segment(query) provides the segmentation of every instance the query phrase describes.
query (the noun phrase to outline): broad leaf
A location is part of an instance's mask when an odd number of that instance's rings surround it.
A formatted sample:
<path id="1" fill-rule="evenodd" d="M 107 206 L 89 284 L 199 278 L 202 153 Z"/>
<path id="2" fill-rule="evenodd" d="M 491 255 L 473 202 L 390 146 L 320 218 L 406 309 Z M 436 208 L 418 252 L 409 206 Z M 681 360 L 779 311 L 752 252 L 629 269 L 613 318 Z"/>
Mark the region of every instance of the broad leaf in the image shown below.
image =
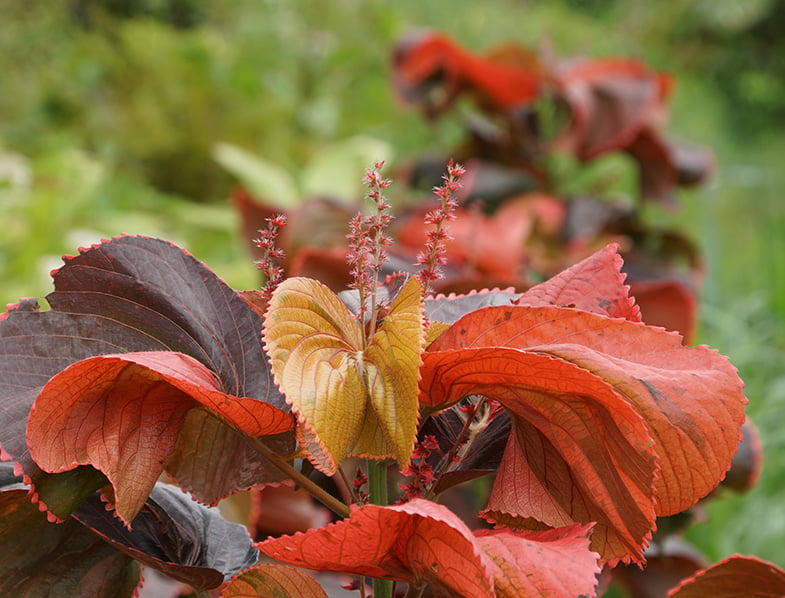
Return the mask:
<path id="1" fill-rule="evenodd" d="M 340 460 L 349 455 L 378 459 L 393 457 L 406 466 L 414 444 L 418 414 L 417 399 L 420 353 L 423 340 L 422 301 L 419 283 L 413 278 L 401 289 L 367 347 L 363 347 L 361 325 L 333 292 L 319 282 L 302 278 L 284 280 L 273 295 L 265 323 L 264 335 L 275 378 L 298 417 L 301 440 L 314 464 L 325 473 L 334 473 Z"/>
<path id="2" fill-rule="evenodd" d="M 486 102 L 498 109 L 514 109 L 530 104 L 536 97 L 544 80 L 536 69 L 524 68 L 498 56 L 483 57 L 472 54 L 444 35 L 429 32 L 405 39 L 395 48 L 393 60 L 395 88 L 405 100 L 421 103 L 429 116 L 437 116 L 449 108 L 459 93 L 466 89 L 471 89 L 481 95 Z M 536 57 L 527 53 L 525 57 L 521 56 L 520 62 L 528 62 L 530 67 L 536 67 Z M 431 94 L 438 85 L 443 85 L 443 93 Z"/>
<path id="3" fill-rule="evenodd" d="M 524 566 L 522 576 L 532 576 L 532 583 L 544 592 L 556 593 L 566 585 L 537 572 L 544 554 L 551 564 L 569 564 L 576 569 L 570 579 L 581 580 L 566 586 L 575 594 L 593 595 L 597 556 L 588 551 L 587 540 L 588 527 L 554 531 L 550 537 L 535 534 L 498 531 L 477 538 L 459 518 L 445 507 L 422 499 L 414 499 L 406 504 L 389 507 L 370 505 L 353 507 L 349 519 L 301 534 L 267 540 L 257 545 L 267 556 L 294 566 L 405 581 L 417 587 L 430 583 L 435 596 L 477 598 L 497 596 L 517 597 L 515 590 L 524 587 L 524 580 L 506 565 L 505 561 L 511 556 L 515 565 Z"/>
<path id="4" fill-rule="evenodd" d="M 558 74 L 561 89 L 572 113 L 571 129 L 563 141 L 569 141 L 569 145 L 581 159 L 588 160 L 606 152 L 624 148 L 631 144 L 643 128 L 663 117 L 664 104 L 672 86 L 672 81 L 667 75 L 650 70 L 643 63 L 630 59 L 609 58 L 593 60 L 575 61 L 566 65 Z"/>
<path id="5" fill-rule="evenodd" d="M 644 320 L 649 325 L 661 327 L 680 333 L 688 343 L 694 338 L 697 325 L 698 307 L 696 293 L 678 279 L 662 279 L 660 280 L 650 280 L 632 281 L 630 285 L 639 307 Z"/>
<path id="6" fill-rule="evenodd" d="M 29 500 L 29 486 L 15 481 L 10 473 L 12 464 L 0 464 L 3 482 L 0 486 L 0 593 L 4 596 L 92 596 L 98 598 L 119 598 L 132 596 L 140 578 L 139 564 L 107 544 L 100 538 L 72 518 L 61 524 L 49 523 L 45 515 Z"/>
<path id="7" fill-rule="evenodd" d="M 597 554 L 589 551 L 589 537 L 592 525 L 583 526 L 576 525 L 564 528 L 516 535 L 503 531 L 480 530 L 475 532 L 479 545 L 499 569 L 494 575 L 496 598 L 514 598 L 525 596 L 595 596 L 594 588 L 600 569 L 597 564 Z"/>
<path id="8" fill-rule="evenodd" d="M 513 415 L 513 431 L 488 507 L 489 517 L 515 525 L 531 519 L 552 525 L 598 521 L 592 544 L 607 560 L 638 558 L 655 515 L 679 513 L 713 489 L 726 473 L 738 443 L 746 399 L 736 372 L 724 357 L 703 347 L 683 347 L 677 335 L 635 323 L 559 307 L 487 307 L 464 316 L 434 342 L 424 356 L 421 402 L 432 407 L 445 407 L 470 394 L 483 394 L 501 401 Z M 656 470 L 657 477 L 654 495 L 650 489 Z M 584 498 L 579 504 L 574 500 L 576 494 Z"/>
<path id="9" fill-rule="evenodd" d="M 452 323 L 464 315 L 480 308 L 492 305 L 509 305 L 517 302 L 520 296 L 511 289 L 506 290 L 486 290 L 476 291 L 463 295 L 440 296 L 426 299 L 424 303 L 426 313 L 429 319 L 445 323 Z"/>
<path id="10" fill-rule="evenodd" d="M 530 288 L 522 294 L 516 293 L 512 290 L 475 291 L 465 295 L 430 298 L 425 301 L 426 313 L 431 320 L 452 323 L 462 316 L 481 308 L 492 305 L 502 306 L 512 304 L 534 306 L 552 305 L 576 308 L 588 312 L 636 321 L 641 321 L 640 311 L 625 284 L 625 276 L 621 271 L 623 263 L 618 253 L 618 244 L 612 243 L 546 281 Z"/>
<path id="11" fill-rule="evenodd" d="M 551 305 L 576 308 L 584 311 L 637 322 L 641 321 L 640 311 L 629 293 L 629 287 L 624 284 L 626 276 L 621 273 L 622 258 L 618 255 L 618 244 L 609 244 L 604 248 L 546 281 L 529 289 L 515 302 L 520 305 L 537 306 L 546 306 Z"/>
<path id="12" fill-rule="evenodd" d="M 460 317 L 480 308 L 492 305 L 520 305 L 537 306 L 556 305 L 576 308 L 613 317 L 620 317 L 633 321 L 640 321 L 640 313 L 625 284 L 625 275 L 621 273 L 622 261 L 615 244 L 610 245 L 548 280 L 531 288 L 521 295 L 510 291 L 481 291 L 462 296 L 439 297 L 425 300 L 426 312 L 431 319 L 452 323 Z M 441 474 L 435 490 L 441 492 L 456 484 L 497 470 L 510 429 L 510 419 L 506 413 L 493 418 L 489 425 L 471 438 L 470 445 L 461 451 L 461 461 L 456 465 L 446 463 L 447 453 L 465 424 L 466 413 L 456 406 L 435 417 L 428 418 L 419 435 L 434 435 L 443 449 L 442 454 L 433 453 L 430 462 L 436 473 L 448 467 L 450 472 Z"/>
<path id="13" fill-rule="evenodd" d="M 315 580 L 303 571 L 282 565 L 270 564 L 263 564 L 246 571 L 232 579 L 221 594 L 221 598 L 255 598 L 271 596 L 278 598 L 327 598 L 327 594 Z"/>
<path id="14" fill-rule="evenodd" d="M 59 518 L 65 519 L 79 500 L 103 484 L 101 477 L 85 468 L 53 476 L 43 473 L 32 460 L 25 439 L 27 417 L 34 400 L 49 379 L 74 362 L 99 355 L 146 351 L 173 351 L 193 357 L 214 373 L 219 391 L 235 397 L 248 397 L 285 409 L 285 402 L 273 383 L 269 365 L 261 345 L 261 318 L 232 290 L 203 265 L 182 250 L 163 240 L 140 237 L 120 237 L 81 251 L 79 255 L 65 260 L 65 265 L 54 273 L 55 291 L 46 298 L 51 310 L 40 311 L 36 300 L 25 300 L 0 317 L 0 452 L 5 459 L 13 459 L 32 482 L 40 501 Z M 206 486 L 190 488 L 198 497 L 210 503 L 222 495 L 249 487 L 236 477 L 236 468 L 249 468 L 239 460 L 218 472 Z M 210 460 L 228 452 L 247 454 L 244 441 L 239 435 L 214 447 L 206 435 L 195 448 L 195 459 Z M 254 483 L 270 481 L 260 476 Z"/>
<path id="15" fill-rule="evenodd" d="M 525 261 L 524 245 L 531 233 L 535 223 L 535 216 L 528 197 L 521 197 L 504 203 L 491 217 L 475 209 L 462 207 L 455 211 L 454 217 L 449 224 L 450 237 L 444 244 L 448 264 L 460 272 L 468 270 L 482 277 L 515 279 L 520 280 Z M 398 231 L 399 242 L 405 246 L 419 248 L 425 245 L 430 229 L 424 222 L 427 210 L 423 209 L 406 219 Z"/>
<path id="16" fill-rule="evenodd" d="M 734 555 L 715 565 L 698 573 L 693 577 L 683 582 L 668 594 L 668 598 L 703 598 L 707 596 L 714 598 L 781 598 L 785 593 L 785 572 L 772 564 L 753 557 Z"/>
<path id="17" fill-rule="evenodd" d="M 73 517 L 94 532 L 115 549 L 173 578 L 197 588 L 210 589 L 217 587 L 241 571 L 256 563 L 259 557 L 244 526 L 225 521 L 217 509 L 199 505 L 177 487 L 159 483 L 155 487 L 140 514 L 132 521 L 130 530 L 125 526 L 108 510 L 97 494 L 93 495 L 78 508 Z"/>
<path id="18" fill-rule="evenodd" d="M 503 347 L 489 347 L 446 351 L 429 350 L 424 356 L 421 400 L 445 399 L 450 402 L 472 394 L 480 394 L 499 401 L 512 416 L 512 428 L 488 505 L 487 518 L 515 527 L 530 528 L 536 522 L 553 527 L 582 523 L 598 522 L 592 538 L 592 549 L 600 553 L 604 560 L 616 560 L 633 556 L 640 560 L 643 546 L 654 524 L 655 510 L 653 491 L 655 472 L 655 456 L 643 421 L 633 408 L 615 394 L 612 388 L 598 377 L 572 364 L 551 357 Z M 440 337 L 434 344 L 442 345 Z"/>
<path id="19" fill-rule="evenodd" d="M 205 408 L 235 429 L 252 437 L 285 432 L 292 427 L 291 416 L 268 403 L 248 398 L 235 398 L 220 391 L 211 372 L 195 358 L 176 352 L 138 352 L 89 358 L 73 364 L 52 378 L 42 389 L 31 410 L 28 422 L 27 438 L 33 458 L 44 471 L 56 473 L 72 469 L 78 465 L 91 465 L 104 473 L 113 485 L 117 514 L 126 524 L 138 513 L 174 451 L 188 412 L 197 407 Z"/>

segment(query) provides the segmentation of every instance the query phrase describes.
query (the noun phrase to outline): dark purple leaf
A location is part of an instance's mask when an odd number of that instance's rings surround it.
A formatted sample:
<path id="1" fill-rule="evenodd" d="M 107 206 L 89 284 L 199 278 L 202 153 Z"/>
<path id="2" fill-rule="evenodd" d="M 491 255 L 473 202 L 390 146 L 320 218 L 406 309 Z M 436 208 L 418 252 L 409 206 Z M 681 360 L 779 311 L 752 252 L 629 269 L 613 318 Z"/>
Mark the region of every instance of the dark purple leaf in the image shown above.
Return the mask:
<path id="1" fill-rule="evenodd" d="M 139 581 L 139 566 L 132 558 L 116 550 L 72 518 L 61 524 L 50 523 L 42 512 L 28 498 L 29 487 L 14 476 L 12 463 L 0 463 L 0 558 L 0 596 L 87 596 L 99 598 L 120 598 L 132 596 Z"/>
<path id="2" fill-rule="evenodd" d="M 117 550 L 175 579 L 203 589 L 212 589 L 257 562 L 258 552 L 253 546 L 249 535 L 244 527 L 224 520 L 217 509 L 200 506 L 179 488 L 158 483 L 155 487 L 142 511 L 131 523 L 131 530 L 125 527 L 106 506 L 97 494 L 92 495 L 74 511 L 73 518 L 91 529 Z"/>
<path id="3" fill-rule="evenodd" d="M 435 490 L 438 494 L 454 486 L 470 480 L 496 471 L 499 467 L 511 428 L 511 421 L 507 411 L 501 411 L 486 424 L 481 430 L 470 435 L 460 451 L 461 459 L 455 464 L 448 460 L 449 451 L 458 439 L 471 413 L 463 410 L 459 404 L 434 417 L 428 419 L 420 430 L 419 438 L 429 435 L 435 436 L 441 451 L 432 451 L 429 461 L 438 480 Z"/>
<path id="4" fill-rule="evenodd" d="M 123 236 L 81 251 L 79 255 L 65 259 L 65 265 L 53 274 L 55 291 L 46 297 L 51 310 L 40 311 L 36 300 L 24 300 L 0 318 L 0 455 L 18 463 L 48 509 L 61 519 L 67 517 L 79 497 L 64 502 L 45 490 L 52 486 L 43 480 L 48 477 L 32 461 L 25 440 L 26 422 L 31 405 L 46 381 L 70 364 L 92 356 L 135 351 L 178 351 L 196 358 L 214 373 L 223 393 L 262 400 L 287 410 L 284 399 L 271 380 L 269 365 L 261 343 L 261 318 L 228 286 L 189 254 L 166 241 L 143 237 Z M 236 476 L 231 467 L 219 471 L 220 489 L 192 487 L 194 493 L 210 503 L 216 494 L 245 488 L 232 483 Z M 62 489 L 76 483 L 87 494 L 101 485 L 93 472 L 55 474 Z M 205 437 L 192 458 L 210 459 L 212 447 Z M 232 444 L 232 450 L 241 451 L 239 435 Z M 221 451 L 230 450 L 223 442 Z M 272 480 L 258 479 L 256 483 Z"/>

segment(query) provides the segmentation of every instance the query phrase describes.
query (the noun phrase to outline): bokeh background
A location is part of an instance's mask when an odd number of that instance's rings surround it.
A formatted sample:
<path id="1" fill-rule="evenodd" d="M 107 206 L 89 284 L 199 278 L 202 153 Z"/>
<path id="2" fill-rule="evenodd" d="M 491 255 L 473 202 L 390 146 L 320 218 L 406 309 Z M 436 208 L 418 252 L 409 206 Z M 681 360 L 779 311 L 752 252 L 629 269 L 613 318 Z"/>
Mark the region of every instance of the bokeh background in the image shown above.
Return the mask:
<path id="1" fill-rule="evenodd" d="M 510 39 L 530 45 L 546 44 L 561 55 L 632 56 L 677 77 L 669 129 L 674 135 L 712 148 L 718 171 L 708 186 L 680 194 L 676 208 L 650 207 L 649 219 L 689 233 L 703 250 L 708 273 L 701 299 L 699 340 L 730 356 L 747 384 L 750 416 L 760 429 L 766 458 L 760 483 L 747 496 L 726 495 L 709 505 L 707 521 L 694 525 L 688 535 L 712 561 L 733 553 L 754 554 L 785 568 L 785 434 L 785 250 L 785 0 L 672 0 L 664 4 L 639 0 L 456 0 L 428 2 L 421 0 L 234 0 L 225 3 L 190 0 L 0 0 L 0 302 L 12 303 L 25 296 L 43 296 L 50 290 L 49 271 L 80 247 L 123 232 L 164 237 L 186 248 L 237 288 L 254 288 L 259 282 L 228 195 L 236 182 L 220 159 L 219 144 L 231 144 L 263 159 L 277 174 L 287 173 L 296 189 L 308 190 L 304 166 L 330 154 L 335 172 L 320 174 L 360 180 L 363 172 L 352 152 L 336 153 L 336 142 L 361 135 L 363 147 L 378 148 L 391 161 L 451 147 L 458 132 L 446 122 L 433 127 L 395 100 L 390 83 L 389 53 L 395 41 L 410 30 L 439 28 L 476 51 Z"/>

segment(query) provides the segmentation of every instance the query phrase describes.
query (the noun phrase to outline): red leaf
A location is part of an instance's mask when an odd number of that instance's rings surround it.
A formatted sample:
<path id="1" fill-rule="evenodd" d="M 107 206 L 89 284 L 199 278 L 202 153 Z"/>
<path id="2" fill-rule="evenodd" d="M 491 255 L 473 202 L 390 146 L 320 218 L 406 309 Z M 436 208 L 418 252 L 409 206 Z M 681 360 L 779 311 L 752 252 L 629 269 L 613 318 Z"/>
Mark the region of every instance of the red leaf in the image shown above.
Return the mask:
<path id="1" fill-rule="evenodd" d="M 637 60 L 614 58 L 572 62 L 562 68 L 557 77 L 565 98 L 571 108 L 573 119 L 570 130 L 561 142 L 571 148 L 582 160 L 589 160 L 609 151 L 626 148 L 633 142 L 643 128 L 648 125 L 659 125 L 664 118 L 665 104 L 673 82 L 667 75 L 653 71 Z"/>
<path id="2" fill-rule="evenodd" d="M 526 105 L 536 98 L 543 80 L 533 55 L 520 48 L 510 61 L 510 52 L 499 52 L 486 58 L 468 52 L 446 36 L 435 33 L 426 33 L 403 40 L 396 48 L 393 55 L 394 81 L 397 91 L 408 101 L 421 100 L 430 115 L 435 115 L 449 108 L 456 96 L 465 88 L 471 88 L 482 96 L 482 100 L 498 109 L 510 109 Z M 433 105 L 428 95 L 433 87 L 436 77 L 445 89 L 440 104 Z"/>
<path id="3" fill-rule="evenodd" d="M 422 499 L 414 499 L 404 505 L 385 507 L 370 505 L 352 508 L 350 518 L 321 529 L 264 541 L 256 546 L 269 557 L 294 566 L 406 581 L 414 586 L 431 585 L 435 596 L 478 598 L 496 596 L 518 596 L 517 590 L 527 583 L 523 578 L 529 576 L 534 586 L 554 594 L 566 585 L 571 593 L 593 595 L 597 557 L 588 551 L 586 537 L 590 527 L 555 530 L 549 534 L 514 533 L 507 531 L 494 531 L 480 537 L 475 536 L 458 517 L 445 507 Z M 543 557 L 553 564 L 568 564 L 575 569 L 564 584 L 535 571 L 542 565 Z M 505 564 L 505 559 L 512 559 L 516 565 L 524 568 L 522 575 Z"/>
<path id="4" fill-rule="evenodd" d="M 530 204 L 527 198 L 507 202 L 492 216 L 487 216 L 478 210 L 467 208 L 460 208 L 455 213 L 455 219 L 449 222 L 447 229 L 451 237 L 445 244 L 448 263 L 453 267 L 464 269 L 469 268 L 485 276 L 491 277 L 510 278 L 517 276 L 523 262 L 524 252 L 523 244 L 529 235 L 534 221 Z M 425 210 L 411 215 L 398 232 L 399 242 L 414 249 L 424 247 L 430 228 L 424 222 Z"/>
<path id="5" fill-rule="evenodd" d="M 618 244 L 610 244 L 589 257 L 542 283 L 533 287 L 524 293 L 516 303 L 531 306 L 540 306 L 551 305 L 576 308 L 584 311 L 637 322 L 641 321 L 640 311 L 629 292 L 629 287 L 624 284 L 626 276 L 621 273 L 622 260 L 618 253 Z"/>
<path id="6" fill-rule="evenodd" d="M 523 596 L 595 596 L 594 590 L 600 569 L 597 565 L 597 554 L 589 551 L 589 537 L 592 526 L 575 525 L 565 528 L 515 535 L 505 531 L 480 530 L 475 532 L 480 545 L 499 568 L 495 575 L 495 590 L 497 598 L 515 598 Z"/>
<path id="7" fill-rule="evenodd" d="M 436 352 L 431 349 L 424 355 L 424 373 L 421 389 L 422 402 L 443 399 L 446 405 L 467 395 L 480 394 L 497 400 L 511 413 L 513 425 L 489 502 L 487 516 L 495 521 L 517 527 L 531 527 L 530 517 L 551 527 L 597 522 L 591 545 L 606 560 L 634 557 L 639 560 L 644 543 L 654 524 L 655 510 L 653 495 L 655 460 L 646 428 L 640 416 L 600 378 L 569 363 L 547 356 L 504 347 L 486 347 Z"/>
<path id="8" fill-rule="evenodd" d="M 649 325 L 662 327 L 680 333 L 685 339 L 688 344 L 694 336 L 697 324 L 697 299 L 694 292 L 689 289 L 683 282 L 675 279 L 661 279 L 659 280 L 639 280 L 630 282 L 630 286 L 637 301 L 644 321 Z"/>
<path id="9" fill-rule="evenodd" d="M 113 485 L 118 517 L 127 523 L 138 513 L 174 450 L 188 411 L 197 407 L 206 408 L 239 430 L 254 437 L 283 432 L 293 427 L 292 417 L 267 403 L 255 399 L 231 397 L 220 390 L 212 373 L 202 364 L 189 356 L 172 352 L 143 352 L 94 357 L 73 364 L 51 379 L 44 387 L 33 405 L 28 422 L 27 439 L 33 457 L 41 468 L 52 473 L 67 471 L 79 465 L 91 465 L 103 472 Z"/>
<path id="10" fill-rule="evenodd" d="M 417 586 L 430 582 L 437 595 L 477 597 L 493 596 L 490 561 L 481 551 L 471 532 L 461 520 L 445 507 L 420 499 L 414 499 L 404 505 L 389 507 L 370 505 L 359 507 L 353 506 L 349 518 L 323 528 L 261 542 L 257 546 L 264 554 L 283 563 L 318 570 L 331 571 L 406 581 Z"/>
<path id="11" fill-rule="evenodd" d="M 698 573 L 693 577 L 683 582 L 668 594 L 668 598 L 703 598 L 707 596 L 714 598 L 781 598 L 785 593 L 785 572 L 772 564 L 753 557 L 734 555 L 715 565 Z"/>
<path id="12" fill-rule="evenodd" d="M 724 476 L 739 441 L 746 400 L 736 371 L 725 358 L 704 347 L 682 347 L 678 335 L 637 323 L 559 307 L 498 306 L 481 309 L 461 318 L 431 344 L 424 356 L 421 401 L 427 405 L 445 407 L 467 395 L 482 394 L 501 401 L 514 415 L 514 429 L 488 507 L 491 518 L 498 520 L 532 517 L 551 525 L 599 521 L 592 543 L 605 559 L 641 559 L 640 549 L 645 539 L 644 522 L 652 520 L 651 505 L 655 500 L 657 516 L 683 511 L 712 490 Z M 653 496 L 649 487 L 654 470 L 651 453 L 657 456 L 658 473 Z M 616 468 L 623 479 L 609 483 L 607 467 Z"/>

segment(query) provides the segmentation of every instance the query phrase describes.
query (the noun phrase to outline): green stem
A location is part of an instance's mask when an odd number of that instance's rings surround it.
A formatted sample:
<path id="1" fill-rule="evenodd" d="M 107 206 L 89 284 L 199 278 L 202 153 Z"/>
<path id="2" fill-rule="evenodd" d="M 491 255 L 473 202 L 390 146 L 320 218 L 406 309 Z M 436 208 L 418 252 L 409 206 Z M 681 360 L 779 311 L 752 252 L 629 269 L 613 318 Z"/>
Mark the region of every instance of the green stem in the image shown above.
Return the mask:
<path id="1" fill-rule="evenodd" d="M 388 463 L 385 461 L 368 460 L 368 477 L 369 499 L 371 504 L 383 506 L 388 506 L 387 477 Z M 392 594 L 393 584 L 392 580 L 385 580 L 376 578 L 373 582 L 374 598 L 392 598 Z"/>
<path id="2" fill-rule="evenodd" d="M 388 465 L 386 461 L 368 460 L 368 477 L 369 499 L 371 504 L 383 506 L 388 506 L 387 475 Z"/>

